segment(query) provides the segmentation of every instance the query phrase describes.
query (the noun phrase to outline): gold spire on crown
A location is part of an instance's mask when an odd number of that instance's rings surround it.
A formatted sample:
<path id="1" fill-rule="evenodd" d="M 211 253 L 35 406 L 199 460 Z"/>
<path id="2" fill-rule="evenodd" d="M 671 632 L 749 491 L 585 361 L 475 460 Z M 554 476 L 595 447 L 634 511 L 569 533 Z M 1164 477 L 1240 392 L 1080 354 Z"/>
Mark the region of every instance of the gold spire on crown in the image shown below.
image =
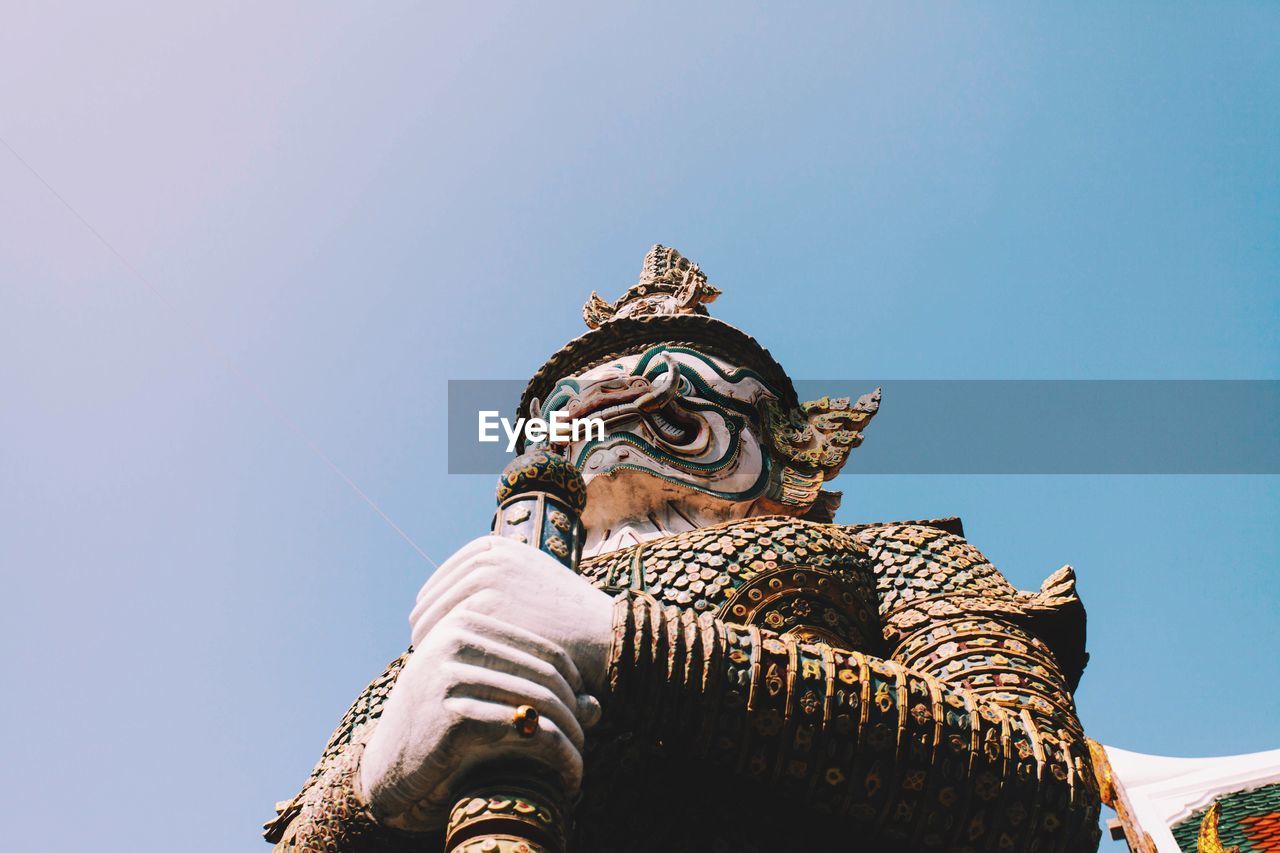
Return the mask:
<path id="1" fill-rule="evenodd" d="M 715 300 L 722 291 L 708 283 L 706 275 L 698 267 L 673 248 L 655 244 L 645 256 L 639 281 L 631 287 L 614 303 L 610 303 L 593 291 L 583 310 L 584 321 L 590 329 L 596 329 L 610 321 L 623 318 L 662 315 L 708 315 L 705 305 Z"/>

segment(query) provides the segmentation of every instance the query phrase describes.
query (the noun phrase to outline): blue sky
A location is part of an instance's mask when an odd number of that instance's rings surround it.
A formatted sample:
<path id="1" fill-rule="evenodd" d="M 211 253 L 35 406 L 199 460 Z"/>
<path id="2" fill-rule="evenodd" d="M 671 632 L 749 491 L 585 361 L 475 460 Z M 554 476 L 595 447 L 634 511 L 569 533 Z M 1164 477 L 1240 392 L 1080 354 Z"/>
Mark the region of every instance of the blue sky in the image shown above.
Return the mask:
<path id="1" fill-rule="evenodd" d="M 445 474 L 443 402 L 448 378 L 523 378 L 580 328 L 579 307 L 592 288 L 611 298 L 632 282 L 649 243 L 677 245 L 726 290 L 714 313 L 760 337 L 797 378 L 1279 378 L 1280 8 L 1266 4 L 990 6 L 713 4 L 446 5 L 226 4 L 215 10 L 125 3 L 10 8 L 0 33 L 0 133 L 142 276 L 136 276 L 10 154 L 0 147 L 0 563 L 9 592 L 3 637 L 9 765 L 0 800 L 12 848 L 38 850 L 254 850 L 256 826 L 297 789 L 350 699 L 405 643 L 412 596 L 432 568 L 331 470 L 312 445 L 350 477 L 428 554 L 439 560 L 488 526 L 492 480 Z M 1127 749 L 1175 755 L 1227 754 L 1280 747 L 1276 630 L 1280 492 L 1275 477 L 858 476 L 856 458 L 842 480 L 845 522 L 960 514 L 972 539 L 1015 583 L 1028 588 L 1066 561 L 1076 566 L 1089 614 L 1091 662 L 1077 699 L 1091 735 Z"/>

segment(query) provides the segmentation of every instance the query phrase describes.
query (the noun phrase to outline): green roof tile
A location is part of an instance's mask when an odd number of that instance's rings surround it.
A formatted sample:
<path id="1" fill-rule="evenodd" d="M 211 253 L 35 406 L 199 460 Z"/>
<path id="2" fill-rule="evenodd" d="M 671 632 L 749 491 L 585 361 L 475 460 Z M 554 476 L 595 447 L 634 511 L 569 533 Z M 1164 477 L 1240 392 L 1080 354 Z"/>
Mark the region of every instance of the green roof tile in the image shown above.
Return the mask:
<path id="1" fill-rule="evenodd" d="M 1221 815 L 1219 823 L 1219 838 L 1225 846 L 1239 846 L 1241 853 L 1253 853 L 1257 851 L 1280 852 L 1280 783 L 1271 783 L 1254 788 L 1225 794 L 1216 800 L 1221 804 Z M 1196 853 L 1199 828 L 1207 807 L 1196 812 L 1173 827 L 1172 831 L 1181 851 L 1185 853 Z"/>

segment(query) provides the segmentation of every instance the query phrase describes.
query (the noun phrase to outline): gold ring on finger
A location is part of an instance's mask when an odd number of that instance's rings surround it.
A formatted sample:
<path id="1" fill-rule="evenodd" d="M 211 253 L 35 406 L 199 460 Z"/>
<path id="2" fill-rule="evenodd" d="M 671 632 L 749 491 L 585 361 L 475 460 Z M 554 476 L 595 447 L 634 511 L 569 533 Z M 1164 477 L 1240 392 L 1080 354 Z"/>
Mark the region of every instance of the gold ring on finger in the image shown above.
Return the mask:
<path id="1" fill-rule="evenodd" d="M 536 709 L 530 705 L 525 704 L 516 707 L 513 717 L 513 724 L 520 737 L 527 738 L 533 737 L 538 732 L 540 715 Z"/>

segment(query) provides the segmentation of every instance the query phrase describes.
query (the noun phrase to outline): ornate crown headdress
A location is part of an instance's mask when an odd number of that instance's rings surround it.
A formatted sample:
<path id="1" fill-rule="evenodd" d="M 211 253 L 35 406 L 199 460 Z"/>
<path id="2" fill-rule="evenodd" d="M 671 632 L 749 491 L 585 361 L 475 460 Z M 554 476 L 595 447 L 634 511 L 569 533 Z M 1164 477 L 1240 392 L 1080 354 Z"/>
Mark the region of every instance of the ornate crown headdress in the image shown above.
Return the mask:
<path id="1" fill-rule="evenodd" d="M 631 317 L 689 314 L 709 316 L 704 305 L 713 302 L 722 292 L 708 283 L 706 275 L 694 264 L 674 249 L 660 245 L 654 245 L 645 256 L 639 281 L 631 287 L 614 303 L 609 303 L 593 291 L 583 310 L 583 317 L 589 329 L 597 329 L 606 322 Z"/>
<path id="2" fill-rule="evenodd" d="M 518 414 L 527 415 L 533 399 L 544 399 L 559 379 L 578 373 L 619 356 L 639 352 L 658 343 L 684 343 L 711 354 L 735 360 L 757 371 L 787 406 L 797 405 L 795 392 L 785 371 L 762 345 L 742 331 L 709 315 L 705 306 L 720 294 L 698 267 L 674 249 L 656 244 L 646 254 L 639 279 L 615 303 L 609 303 L 594 291 L 583 309 L 583 318 L 590 330 L 555 352 L 532 377 L 521 400 Z"/>
<path id="3" fill-rule="evenodd" d="M 710 316 L 705 306 L 722 294 L 698 267 L 673 248 L 655 244 L 645 256 L 639 280 L 612 304 L 593 291 L 583 310 L 583 318 L 590 330 L 551 356 L 531 379 L 522 397 L 518 414 L 527 415 L 534 400 L 544 400 L 557 381 L 623 355 L 640 352 L 656 344 L 684 344 L 755 370 L 779 399 L 764 408 L 764 428 L 778 464 L 769 496 L 779 504 L 793 508 L 817 505 L 833 512 L 838 496 L 820 491 L 821 484 L 839 472 L 851 450 L 862 442 L 861 430 L 877 412 L 880 399 L 879 389 L 856 400 L 827 398 L 800 404 L 790 378 L 765 347 L 741 330 Z"/>

